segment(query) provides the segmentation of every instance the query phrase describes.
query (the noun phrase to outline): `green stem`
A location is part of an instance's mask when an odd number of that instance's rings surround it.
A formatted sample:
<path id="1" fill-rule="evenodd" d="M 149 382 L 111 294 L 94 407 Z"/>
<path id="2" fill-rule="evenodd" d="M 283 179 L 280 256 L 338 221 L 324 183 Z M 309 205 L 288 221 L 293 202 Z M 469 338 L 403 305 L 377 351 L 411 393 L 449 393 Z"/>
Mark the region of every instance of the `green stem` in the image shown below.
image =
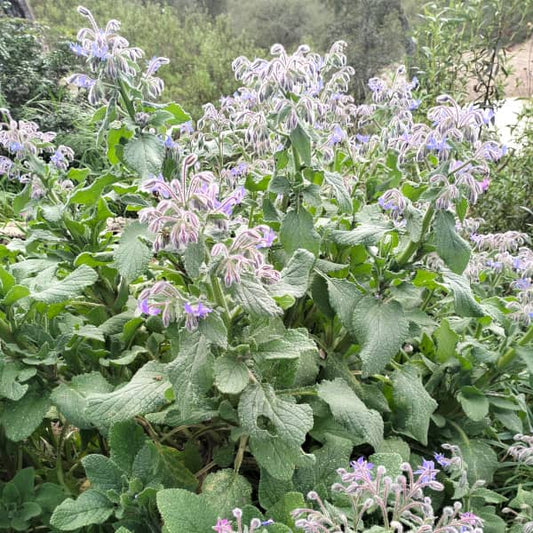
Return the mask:
<path id="1" fill-rule="evenodd" d="M 228 308 L 227 303 L 221 288 L 219 279 L 217 278 L 215 274 L 211 274 L 210 279 L 214 297 L 217 304 L 223 309 L 222 318 L 227 329 L 229 329 L 231 321 L 230 317 L 230 313 Z"/>
<path id="2" fill-rule="evenodd" d="M 11 342 L 15 342 L 12 332 L 8 323 L 7 323 L 2 319 L 0 317 L 0 338 L 5 341 Z"/>
<path id="3" fill-rule="evenodd" d="M 400 267 L 404 266 L 409 260 L 413 254 L 420 246 L 421 242 L 410 241 L 407 246 L 397 259 L 397 265 Z M 423 237 L 427 231 L 429 225 L 433 216 L 434 212 L 434 208 L 430 205 L 427 210 L 424 216 L 422 223 L 422 231 L 421 233 Z"/>
<path id="4" fill-rule="evenodd" d="M 128 113 L 131 119 L 135 122 L 135 112 L 134 107 L 131 101 L 128 96 L 126 86 L 123 80 L 119 78 L 118 84 L 119 82 L 119 88 L 122 99 Z"/>
<path id="5" fill-rule="evenodd" d="M 242 435 L 240 438 L 238 450 L 235 459 L 234 465 L 234 469 L 235 473 L 238 473 L 242 463 L 248 440 L 248 435 Z"/>
<path id="6" fill-rule="evenodd" d="M 500 369 L 504 368 L 506 366 L 513 361 L 516 355 L 516 346 L 508 348 L 506 352 L 500 357 L 496 363 L 496 367 Z M 524 346 L 533 340 L 533 324 L 531 324 L 526 332 L 521 339 L 518 340 L 517 345 L 520 346 Z"/>

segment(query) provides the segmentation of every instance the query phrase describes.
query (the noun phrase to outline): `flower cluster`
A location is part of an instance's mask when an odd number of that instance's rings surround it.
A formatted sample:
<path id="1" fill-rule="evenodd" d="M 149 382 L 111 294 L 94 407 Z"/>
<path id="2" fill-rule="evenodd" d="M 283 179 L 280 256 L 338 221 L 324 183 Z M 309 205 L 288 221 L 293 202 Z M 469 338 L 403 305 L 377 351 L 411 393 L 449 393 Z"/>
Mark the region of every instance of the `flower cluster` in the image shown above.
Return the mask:
<path id="1" fill-rule="evenodd" d="M 279 280 L 280 274 L 269 264 L 265 262 L 265 258 L 259 249 L 271 246 L 275 236 L 273 230 L 269 226 L 262 225 L 251 229 L 241 230 L 229 246 L 222 243 L 218 243 L 214 245 L 211 251 L 211 255 L 216 258 L 220 256 L 221 260 L 219 264 L 220 271 L 224 273 L 223 277 L 226 286 L 228 287 L 235 283 L 240 282 L 242 273 L 247 272 L 253 273 L 256 277 L 268 283 L 271 283 Z"/>
<path id="2" fill-rule="evenodd" d="M 508 308 L 512 310 L 516 318 L 529 325 L 533 320 L 533 250 L 525 245 L 530 241 L 527 234 L 515 231 L 510 231 L 499 233 L 478 233 L 479 226 L 483 223 L 483 219 L 466 219 L 459 227 L 473 244 L 473 253 L 464 274 L 474 281 L 478 281 L 484 272 L 499 274 L 505 274 L 510 278 L 509 287 L 515 291 L 515 300 L 508 303 Z"/>
<path id="3" fill-rule="evenodd" d="M 140 69 L 137 63 L 144 55 L 143 50 L 137 47 L 131 47 L 126 39 L 118 34 L 120 27 L 120 22 L 116 20 L 109 20 L 104 28 L 99 27 L 91 12 L 87 8 L 80 6 L 77 11 L 90 22 L 90 27 L 81 29 L 77 35 L 78 43 L 71 43 L 71 50 L 78 56 L 84 58 L 91 72 L 91 76 L 84 74 L 74 74 L 67 78 L 67 82 L 81 88 L 88 89 L 88 100 L 93 105 L 106 98 L 109 88 L 105 83 L 106 79 L 114 82 L 121 80 L 138 89 L 144 89 L 151 98 L 159 97 L 163 91 L 164 85 L 163 80 L 155 75 L 159 68 L 169 62 L 168 58 L 154 57 L 147 62 L 146 70 L 139 77 Z"/>
<path id="4" fill-rule="evenodd" d="M 376 467 L 362 458 L 351 463 L 352 470 L 338 469 L 341 482 L 333 485 L 332 490 L 342 493 L 349 498 L 353 512 L 351 519 L 341 512 L 335 512 L 331 506 L 326 506 L 316 492 L 309 493 L 308 498 L 317 503 L 318 509 L 297 509 L 292 512 L 296 527 L 308 533 L 344 531 L 353 533 L 363 526 L 365 515 L 380 511 L 384 527 L 402 533 L 407 525 L 409 531 L 435 533 L 477 532 L 482 531 L 482 520 L 471 512 L 462 512 L 462 506 L 458 501 L 451 507 L 445 507 L 440 517 L 435 516 L 431 498 L 424 494 L 425 488 L 441 492 L 445 487 L 435 478 L 439 472 L 432 460 L 424 460 L 422 465 L 414 471 L 408 463 L 402 463 L 401 470 L 405 473 L 393 479 L 386 475 L 386 469 L 382 465 Z M 448 459 L 437 453 L 437 460 L 449 466 L 453 460 L 457 463 L 457 458 Z"/>
<path id="5" fill-rule="evenodd" d="M 172 321 L 184 316 L 186 328 L 190 331 L 194 330 L 198 325 L 198 321 L 208 316 L 213 310 L 200 301 L 193 303 L 169 282 L 163 280 L 155 283 L 152 287 L 144 289 L 140 294 L 138 299 L 137 308 L 138 312 L 144 314 L 151 316 L 161 315 L 162 322 L 166 327 Z"/>
<path id="6" fill-rule="evenodd" d="M 232 214 L 234 207 L 244 199 L 244 189 L 240 187 L 234 190 L 223 199 L 219 199 L 220 187 L 213 173 L 209 172 L 195 173 L 189 181 L 188 177 L 189 171 L 196 163 L 197 157 L 192 154 L 183 159 L 180 179 L 175 179 L 168 183 L 161 175 L 151 178 L 143 183 L 142 188 L 147 191 L 158 194 L 161 199 L 156 207 L 143 208 L 139 213 L 139 221 L 148 223 L 149 230 L 157 235 L 153 245 L 154 251 L 170 248 L 182 251 L 188 244 L 198 242 L 200 233 L 205 226 L 210 215 L 220 215 L 215 220 L 219 226 Z"/>
<path id="7" fill-rule="evenodd" d="M 267 527 L 275 522 L 271 519 L 264 521 L 257 518 L 252 519 L 249 526 L 242 523 L 242 510 L 238 508 L 235 508 L 232 513 L 236 522 L 236 531 L 233 527 L 232 522 L 226 519 L 218 519 L 216 525 L 211 528 L 217 533 L 253 533 L 262 527 Z"/>
<path id="8" fill-rule="evenodd" d="M 32 199 L 37 199 L 45 195 L 46 189 L 40 176 L 36 175 L 34 162 L 45 154 L 51 154 L 49 161 L 52 167 L 60 171 L 66 171 L 74 158 L 74 151 L 69 147 L 60 144 L 56 149 L 53 143 L 57 133 L 51 132 L 41 132 L 35 122 L 21 120 L 17 121 L 12 118 L 8 110 L 0 108 L 0 116 L 5 116 L 5 122 L 0 122 L 0 148 L 6 152 L 9 156 L 0 156 L 0 176 L 4 175 L 12 179 L 17 179 L 22 183 L 30 183 L 30 195 Z"/>
<path id="9" fill-rule="evenodd" d="M 509 455 L 514 458 L 518 462 L 527 465 L 533 466 L 533 435 L 526 435 L 518 434 L 513 437 L 517 444 L 512 445 L 508 450 Z"/>

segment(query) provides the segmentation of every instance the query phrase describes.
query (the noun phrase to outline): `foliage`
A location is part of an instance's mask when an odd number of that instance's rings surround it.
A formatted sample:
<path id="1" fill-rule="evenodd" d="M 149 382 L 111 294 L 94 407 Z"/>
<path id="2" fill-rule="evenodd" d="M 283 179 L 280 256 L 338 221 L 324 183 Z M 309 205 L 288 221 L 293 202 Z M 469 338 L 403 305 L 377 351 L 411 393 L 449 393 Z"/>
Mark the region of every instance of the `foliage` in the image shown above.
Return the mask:
<path id="1" fill-rule="evenodd" d="M 290 1 L 278 0 L 274 2 L 265 0 L 249 0 L 245 1 L 229 0 L 227 4 L 227 13 L 237 33 L 244 31 L 252 38 L 255 44 L 263 49 L 267 49 L 275 43 L 283 44 L 288 49 L 296 48 L 302 42 L 311 44 L 324 42 L 322 36 L 332 22 L 332 12 L 319 0 L 294 0 Z"/>
<path id="2" fill-rule="evenodd" d="M 518 121 L 519 126 L 513 134 L 517 145 L 513 150 L 513 156 L 508 158 L 505 164 L 494 172 L 489 189 L 484 200 L 476 209 L 474 213 L 485 221 L 484 226 L 495 231 L 502 231 L 506 229 L 525 232 L 530 232 L 533 225 L 533 215 L 531 201 L 533 194 L 533 183 L 528 172 L 533 162 L 533 108 L 530 106 L 525 108 Z"/>
<path id="3" fill-rule="evenodd" d="M 14 116 L 18 116 L 18 110 L 29 101 L 45 97 L 59 98 L 63 90 L 59 86 L 58 82 L 72 67 L 74 63 L 65 46 L 60 44 L 57 48 L 51 43 L 54 48 L 50 52 L 43 51 L 43 44 L 46 34 L 45 30 L 42 26 L 19 19 L 0 17 L 0 91 L 5 99 L 5 103 L 12 111 Z"/>
<path id="4" fill-rule="evenodd" d="M 124 36 L 145 49 L 148 57 L 159 55 L 171 58 L 172 62 L 160 73 L 169 90 L 166 98 L 178 100 L 187 107 L 195 117 L 201 116 L 201 106 L 207 102 L 216 101 L 221 94 L 231 94 L 237 87 L 235 81 L 228 73 L 233 59 L 240 54 L 256 54 L 256 49 L 247 37 L 233 34 L 228 18 L 220 17 L 214 20 L 202 11 L 185 11 L 171 5 L 163 6 L 157 3 L 122 0 L 110 4 L 106 1 L 95 0 L 89 3 L 91 10 L 98 19 L 106 17 L 121 20 Z M 53 3 L 37 0 L 32 3 L 37 18 L 74 40 L 79 23 L 75 10 L 79 2 L 72 0 L 61 0 Z"/>
<path id="5" fill-rule="evenodd" d="M 525 35 L 519 35 L 526 27 L 525 22 L 533 12 L 533 2 L 529 0 L 506 1 L 500 0 L 475 0 L 467 2 L 458 1 L 446 2 L 431 2 L 425 5 L 420 23 L 414 25 L 413 36 L 415 47 L 408 59 L 410 72 L 419 78 L 423 93 L 433 96 L 443 92 L 455 95 L 460 102 L 466 99 L 478 102 L 484 107 L 493 107 L 504 95 L 503 89 L 508 70 L 506 48 L 518 39 L 525 39 Z"/>
<path id="6" fill-rule="evenodd" d="M 533 256 L 526 233 L 512 232 L 483 234 L 467 211 L 484 197 L 489 174 L 506 153 L 488 133 L 489 111 L 441 96 L 425 115 L 413 115 L 417 102 L 416 85 L 400 67 L 392 80 L 370 79 L 371 101 L 357 106 L 346 92 L 353 74 L 339 41 L 322 57 L 302 45 L 291 55 L 280 45 L 273 46 L 270 59 L 236 58 L 232 67 L 242 87 L 216 105 L 207 103 L 196 125 L 178 103 L 159 104 L 167 58 L 154 56 L 145 66 L 142 51 L 121 37 L 117 20 L 101 28 L 89 10 L 78 8 L 87 23 L 71 50 L 85 62 L 85 72 L 70 75 L 67 82 L 85 92 L 93 109 L 94 143 L 106 160 L 98 166 L 73 166 L 74 151 L 30 121 L 16 120 L 2 109 L 0 172 L 20 188 L 11 205 L 23 233 L 0 244 L 0 440 L 3 478 L 12 479 L 30 462 L 39 474 L 36 499 L 46 483 L 60 484 L 68 498 L 56 503 L 49 524 L 59 530 L 100 527 L 107 531 L 232 531 L 231 519 L 240 531 L 285 532 L 308 527 L 298 521 L 340 512 L 372 531 L 442 531 L 447 527 L 504 531 L 506 524 L 500 514 L 504 498 L 518 512 L 529 472 L 523 449 L 508 452 L 525 463 L 514 467 L 504 457 L 514 434 L 531 432 L 533 309 Z M 445 442 L 453 457 L 434 459 L 455 468 L 443 477 L 428 458 Z M 353 472 L 341 470 L 342 491 L 332 490 L 336 472 L 354 457 Z M 32 525 L 47 527 L 48 516 L 30 505 Z M 300 512 L 309 491 L 319 507 Z M 9 508 L 17 514 L 33 496 Z M 505 484 L 512 471 L 516 485 Z M 366 457 L 377 465 L 373 475 Z"/>

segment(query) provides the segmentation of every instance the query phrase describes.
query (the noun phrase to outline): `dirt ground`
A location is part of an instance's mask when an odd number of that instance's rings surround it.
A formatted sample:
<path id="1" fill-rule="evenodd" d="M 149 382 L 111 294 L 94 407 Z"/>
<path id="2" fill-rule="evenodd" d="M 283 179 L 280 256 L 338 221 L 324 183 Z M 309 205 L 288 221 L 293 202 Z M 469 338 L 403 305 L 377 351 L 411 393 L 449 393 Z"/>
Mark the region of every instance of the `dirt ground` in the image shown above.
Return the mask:
<path id="1" fill-rule="evenodd" d="M 527 41 L 515 46 L 508 50 L 509 63 L 512 68 L 512 72 L 508 79 L 506 86 L 506 97 L 531 98 L 533 95 L 533 36 Z"/>

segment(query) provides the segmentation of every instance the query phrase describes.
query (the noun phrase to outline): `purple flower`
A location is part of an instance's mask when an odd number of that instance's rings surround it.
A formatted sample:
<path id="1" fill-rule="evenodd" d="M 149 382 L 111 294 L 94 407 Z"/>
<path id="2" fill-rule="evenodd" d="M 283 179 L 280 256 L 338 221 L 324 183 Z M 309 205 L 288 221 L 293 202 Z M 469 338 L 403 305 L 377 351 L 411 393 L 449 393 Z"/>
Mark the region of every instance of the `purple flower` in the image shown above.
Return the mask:
<path id="1" fill-rule="evenodd" d="M 328 141 L 329 146 L 335 145 L 341 142 L 345 139 L 346 135 L 346 134 L 338 124 L 335 124 L 335 125 Z"/>
<path id="2" fill-rule="evenodd" d="M 179 147 L 179 144 L 173 140 L 171 136 L 169 135 L 167 135 L 163 144 L 164 144 L 165 148 L 170 149 L 175 149 Z"/>
<path id="3" fill-rule="evenodd" d="M 257 248 L 261 248 L 270 247 L 275 239 L 276 235 L 274 231 L 270 227 L 262 225 L 255 228 L 262 232 L 262 240 L 257 246 Z"/>
<path id="4" fill-rule="evenodd" d="M 70 43 L 69 46 L 72 52 L 76 55 L 80 57 L 88 57 L 89 54 L 87 50 L 86 50 L 78 43 Z"/>
<path id="5" fill-rule="evenodd" d="M 233 533 L 233 529 L 230 522 L 226 519 L 218 519 L 216 525 L 211 528 L 217 533 Z"/>
<path id="6" fill-rule="evenodd" d="M 94 86 L 97 81 L 83 74 L 76 74 L 67 78 L 67 82 L 80 88 L 84 88 L 86 89 L 90 88 Z"/>
<path id="7" fill-rule="evenodd" d="M 247 164 L 243 162 L 242 162 L 237 165 L 237 166 L 230 169 L 230 173 L 232 177 L 239 177 L 243 175 L 247 172 L 248 168 Z"/>
<path id="8" fill-rule="evenodd" d="M 480 185 L 483 192 L 486 192 L 488 189 L 490 184 L 490 180 L 489 178 L 485 178 L 481 181 Z"/>
<path id="9" fill-rule="evenodd" d="M 148 299 L 143 299 L 138 302 L 138 308 L 141 312 L 141 313 L 153 316 L 157 315 L 161 313 L 161 309 L 155 306 L 148 303 Z"/>
<path id="10" fill-rule="evenodd" d="M 24 148 L 23 144 L 19 143 L 21 142 L 14 141 L 9 144 L 9 151 L 12 153 L 17 153 L 23 150 Z"/>
<path id="11" fill-rule="evenodd" d="M 187 121 L 180 126 L 180 130 L 181 134 L 187 133 L 190 134 L 194 132 L 194 128 L 192 124 L 192 121 Z"/>
<path id="12" fill-rule="evenodd" d="M 184 305 L 184 309 L 186 316 L 186 328 L 190 331 L 194 330 L 198 324 L 198 319 L 203 319 L 209 315 L 213 310 L 199 302 L 196 304 L 191 304 L 187 301 Z"/>
<path id="13" fill-rule="evenodd" d="M 420 476 L 419 480 L 423 483 L 428 483 L 434 480 L 439 470 L 435 469 L 434 462 L 424 459 L 422 466 L 420 466 L 418 470 L 414 471 L 414 474 L 419 474 Z"/>
<path id="14" fill-rule="evenodd" d="M 444 454 L 435 452 L 434 457 L 438 464 L 444 467 L 448 467 L 451 463 L 450 459 L 446 458 Z"/>
<path id="15" fill-rule="evenodd" d="M 361 143 L 364 144 L 368 143 L 370 139 L 370 136 L 368 135 L 356 134 L 356 140 Z"/>
<path id="16" fill-rule="evenodd" d="M 428 139 L 427 138 L 426 145 L 427 149 L 432 150 L 436 150 L 439 152 L 443 150 L 449 149 L 450 147 L 446 142 L 444 138 L 440 141 L 436 139 L 432 134 Z"/>
<path id="17" fill-rule="evenodd" d="M 352 466 L 354 473 L 350 475 L 356 480 L 363 479 L 372 479 L 372 472 L 374 464 L 367 462 L 362 456 L 355 461 L 350 462 L 350 466 Z"/>

